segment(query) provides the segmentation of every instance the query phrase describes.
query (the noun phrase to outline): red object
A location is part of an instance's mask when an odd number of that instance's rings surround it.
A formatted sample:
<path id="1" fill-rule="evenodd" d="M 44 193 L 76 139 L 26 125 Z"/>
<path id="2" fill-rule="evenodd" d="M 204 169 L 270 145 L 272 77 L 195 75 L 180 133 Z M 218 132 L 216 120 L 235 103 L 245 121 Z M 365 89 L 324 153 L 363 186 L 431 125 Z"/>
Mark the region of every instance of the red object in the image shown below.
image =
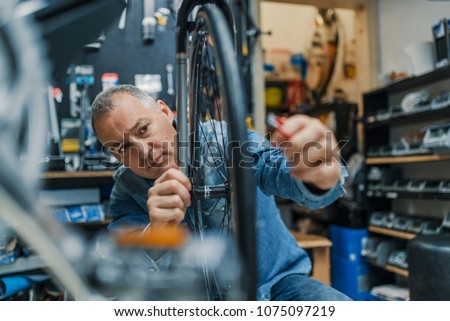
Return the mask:
<path id="1" fill-rule="evenodd" d="M 61 101 L 62 103 L 63 94 L 62 90 L 60 88 L 56 87 L 54 87 L 52 93 L 53 97 L 56 101 L 60 103 Z"/>
<path id="2" fill-rule="evenodd" d="M 272 128 L 273 128 L 282 135 L 288 140 L 290 139 L 291 135 L 287 133 L 282 129 L 282 126 L 287 118 L 283 117 L 277 116 L 272 113 L 271 113 L 267 115 L 267 124 Z"/>
<path id="3" fill-rule="evenodd" d="M 115 86 L 119 84 L 119 77 L 117 73 L 103 73 L 101 77 L 102 86 L 102 90 Z"/>
<path id="4" fill-rule="evenodd" d="M 287 133 L 281 128 L 284 123 L 285 119 L 286 118 L 282 117 L 276 116 L 278 124 L 278 126 L 276 128 L 277 131 L 281 134 L 288 140 L 290 139 L 292 135 Z"/>

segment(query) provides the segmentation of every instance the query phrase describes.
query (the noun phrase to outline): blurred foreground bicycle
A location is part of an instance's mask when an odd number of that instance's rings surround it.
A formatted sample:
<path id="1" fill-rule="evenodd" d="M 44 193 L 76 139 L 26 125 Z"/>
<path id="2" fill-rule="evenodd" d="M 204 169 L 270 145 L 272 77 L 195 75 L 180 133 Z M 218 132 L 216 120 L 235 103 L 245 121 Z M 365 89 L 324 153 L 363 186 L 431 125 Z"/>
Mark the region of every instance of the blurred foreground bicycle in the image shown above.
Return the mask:
<path id="1" fill-rule="evenodd" d="M 244 93 L 238 55 L 235 49 L 233 15 L 226 1 L 183 1 L 180 8 L 177 26 L 178 119 L 179 139 L 187 144 L 180 156 L 180 160 L 186 160 L 184 169 L 194 183 L 193 203 L 195 211 L 195 238 L 180 247 L 170 249 L 174 266 L 169 272 L 151 273 L 141 268 L 146 256 L 161 252 L 160 248 L 148 249 L 137 246 L 120 247 L 109 235 L 101 234 L 91 241 L 76 227 L 61 224 L 51 218 L 47 210 L 38 205 L 37 197 L 39 169 L 39 158 L 43 155 L 46 128 L 47 110 L 44 88 L 48 81 L 46 61 L 34 22 L 21 13 L 15 0 L 8 0 L 1 3 L 0 30 L 0 72 L 2 100 L 0 104 L 0 134 L 2 138 L 0 153 L 4 165 L 0 169 L 0 230 L 6 226 L 13 231 L 41 257 L 54 279 L 74 300 L 193 300 L 255 299 L 256 275 L 254 196 L 251 170 L 237 166 L 246 151 L 232 153 L 232 142 L 246 141 L 246 97 Z M 220 208 L 220 219 L 215 220 L 222 233 L 210 236 L 204 223 Z M 231 235 L 238 245 L 229 245 L 222 237 Z M 211 183 L 211 177 L 218 180 Z"/>

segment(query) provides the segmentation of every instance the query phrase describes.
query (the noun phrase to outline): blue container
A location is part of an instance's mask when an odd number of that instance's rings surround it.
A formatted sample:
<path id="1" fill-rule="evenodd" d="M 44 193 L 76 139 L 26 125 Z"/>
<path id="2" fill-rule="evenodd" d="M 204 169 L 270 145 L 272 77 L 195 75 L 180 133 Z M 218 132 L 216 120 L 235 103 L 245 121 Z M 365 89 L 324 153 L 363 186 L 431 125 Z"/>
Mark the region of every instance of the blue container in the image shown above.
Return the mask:
<path id="1" fill-rule="evenodd" d="M 368 299 L 366 300 L 371 301 L 384 301 L 381 299 L 376 297 L 370 293 L 368 295 Z"/>
<path id="2" fill-rule="evenodd" d="M 356 229 L 339 226 L 335 225 L 331 225 L 329 230 L 330 232 L 330 238 L 332 242 L 331 255 L 343 258 L 352 262 L 364 262 L 366 261 L 362 254 L 363 254 L 365 241 L 367 241 L 368 233 L 367 229 Z"/>
<path id="3" fill-rule="evenodd" d="M 331 261 L 332 287 L 349 296 L 351 299 L 359 301 L 368 300 L 370 292 L 370 280 L 368 270 L 367 262 L 353 262 L 337 256 L 332 256 Z"/>

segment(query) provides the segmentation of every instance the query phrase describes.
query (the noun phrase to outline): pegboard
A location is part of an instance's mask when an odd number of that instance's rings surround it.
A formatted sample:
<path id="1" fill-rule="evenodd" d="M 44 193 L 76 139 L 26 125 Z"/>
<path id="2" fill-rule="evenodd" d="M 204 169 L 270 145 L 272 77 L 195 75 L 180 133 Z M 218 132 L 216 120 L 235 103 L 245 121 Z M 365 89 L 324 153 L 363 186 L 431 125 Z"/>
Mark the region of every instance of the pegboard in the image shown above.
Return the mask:
<path id="1" fill-rule="evenodd" d="M 167 95 L 168 83 L 166 65 L 170 63 L 175 67 L 175 14 L 168 16 L 168 23 L 164 31 L 158 30 L 154 41 L 146 44 L 143 40 L 142 21 L 144 14 L 143 0 L 128 0 L 125 26 L 122 30 L 118 28 L 120 16 L 109 26 L 104 30 L 105 38 L 100 49 L 94 51 L 80 48 L 80 52 L 73 60 L 73 64 L 85 64 L 94 66 L 94 75 L 95 81 L 89 92 L 91 103 L 102 88 L 101 75 L 110 71 L 119 74 L 119 84 L 134 84 L 134 74 L 161 74 L 162 90 L 158 98 L 165 101 L 170 108 L 175 109 L 175 95 Z M 69 117 L 69 88 L 66 82 L 67 68 L 63 70 L 55 70 L 54 77 L 56 85 L 62 88 L 64 95 L 63 102 L 58 111 L 59 118 Z M 160 8 L 167 8 L 174 1 L 155 0 L 155 12 Z M 173 87 L 176 81 L 173 77 Z M 172 77 L 176 75 L 174 69 Z M 69 38 L 77 35 L 68 35 Z"/>

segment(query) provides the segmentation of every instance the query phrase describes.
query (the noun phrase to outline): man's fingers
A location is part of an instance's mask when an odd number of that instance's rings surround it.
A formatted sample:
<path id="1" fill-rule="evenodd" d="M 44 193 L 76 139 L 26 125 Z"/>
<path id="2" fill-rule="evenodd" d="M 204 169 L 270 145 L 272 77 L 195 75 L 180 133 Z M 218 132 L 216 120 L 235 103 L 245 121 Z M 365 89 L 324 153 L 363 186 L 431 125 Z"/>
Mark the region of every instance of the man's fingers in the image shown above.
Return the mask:
<path id="1" fill-rule="evenodd" d="M 304 127 L 308 125 L 308 121 L 311 121 L 312 118 L 304 115 L 297 115 L 290 117 L 284 121 L 282 125 L 280 125 L 280 131 L 275 131 L 271 139 L 271 140 L 277 144 L 280 144 L 285 141 L 290 139 L 294 133 L 298 131 L 303 129 Z"/>
<path id="2" fill-rule="evenodd" d="M 191 199 L 190 194 L 188 190 L 185 185 L 181 184 L 178 180 L 171 180 L 165 181 L 160 183 L 149 189 L 148 193 L 149 197 L 154 196 L 165 196 L 176 195 L 180 197 L 184 203 L 184 206 L 187 207 L 191 205 Z"/>
<path id="3" fill-rule="evenodd" d="M 184 209 L 176 208 L 161 208 L 153 206 L 149 206 L 149 213 L 151 218 L 152 224 L 157 222 L 158 224 L 163 223 L 175 223 L 179 224 L 183 220 L 185 215 L 185 211 L 182 210 Z"/>
<path id="4" fill-rule="evenodd" d="M 192 189 L 190 181 L 184 173 L 176 169 L 169 169 L 159 178 L 155 182 L 154 186 L 149 189 L 147 205 L 151 222 L 155 222 L 159 224 L 171 223 L 175 223 L 179 224 L 184 218 L 187 209 L 191 204 L 191 199 L 189 191 Z"/>
<path id="5" fill-rule="evenodd" d="M 184 200 L 178 195 L 175 194 L 173 195 L 157 196 L 153 198 L 152 199 L 151 201 L 154 206 L 161 208 L 185 208 L 189 206 L 185 204 Z"/>
<path id="6" fill-rule="evenodd" d="M 191 184 L 188 177 L 182 172 L 180 170 L 171 168 L 172 169 L 169 169 L 165 172 L 155 181 L 155 185 L 160 184 L 166 181 L 172 180 L 176 180 L 186 187 L 186 188 L 189 192 L 192 188 Z"/>
<path id="7" fill-rule="evenodd" d="M 284 152 L 287 157 L 292 156 L 292 153 L 306 153 L 310 150 L 324 150 L 323 141 L 323 135 L 314 128 L 310 127 L 306 127 L 301 130 L 295 133 L 290 139 L 290 141 L 282 143 L 281 147 L 282 147 Z"/>

